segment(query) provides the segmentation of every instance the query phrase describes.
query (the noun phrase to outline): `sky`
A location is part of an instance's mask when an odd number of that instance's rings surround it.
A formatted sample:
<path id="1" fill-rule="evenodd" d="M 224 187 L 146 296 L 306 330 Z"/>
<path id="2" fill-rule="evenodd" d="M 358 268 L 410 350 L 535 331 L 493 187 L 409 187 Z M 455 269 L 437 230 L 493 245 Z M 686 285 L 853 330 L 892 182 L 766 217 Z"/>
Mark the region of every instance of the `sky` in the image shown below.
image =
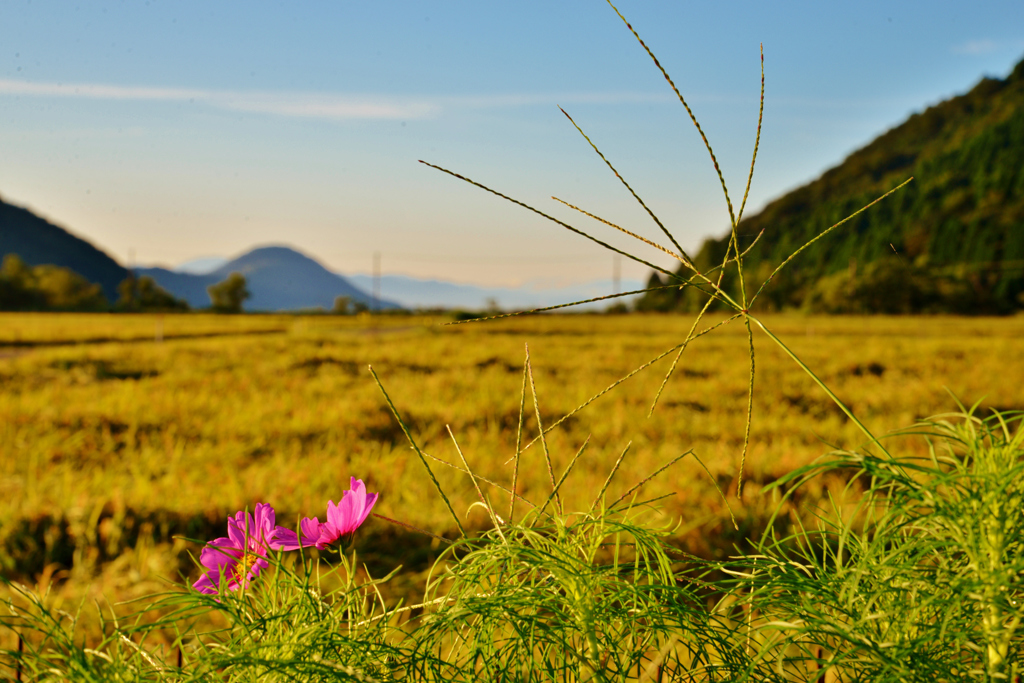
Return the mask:
<path id="1" fill-rule="evenodd" d="M 728 212 L 712 163 L 693 124 L 656 67 L 611 7 L 600 0 L 244 2 L 61 2 L 0 0 L 0 199 L 32 210 L 102 248 L 122 263 L 177 265 L 203 256 L 236 256 L 259 244 L 289 244 L 343 274 L 366 273 L 379 252 L 382 272 L 493 286 L 553 286 L 612 278 L 615 258 L 606 250 L 520 207 L 419 163 L 421 159 L 462 174 L 665 267 L 672 259 L 552 200 L 552 195 L 657 241 L 665 237 L 557 107 L 568 112 L 688 251 L 729 228 Z M 763 44 L 765 88 L 763 129 L 746 212 L 813 178 L 912 113 L 969 89 L 983 76 L 1004 77 L 1024 55 L 1024 6 L 1018 1 L 713 2 L 621 0 L 616 5 L 651 47 L 694 111 L 717 154 L 732 199 L 742 199 L 755 139 Z M 645 279 L 649 268 L 623 259 L 622 279 Z"/>

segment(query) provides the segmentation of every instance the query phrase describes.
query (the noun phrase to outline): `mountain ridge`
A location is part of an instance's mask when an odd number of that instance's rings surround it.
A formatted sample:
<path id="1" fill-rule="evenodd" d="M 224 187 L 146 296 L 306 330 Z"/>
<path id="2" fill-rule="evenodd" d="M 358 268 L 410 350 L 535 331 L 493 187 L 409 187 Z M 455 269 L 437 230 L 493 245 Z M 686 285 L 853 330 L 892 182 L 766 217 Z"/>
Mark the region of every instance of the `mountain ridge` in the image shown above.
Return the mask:
<path id="1" fill-rule="evenodd" d="M 903 286 L 934 288 L 931 305 L 957 312 L 1006 312 L 1024 306 L 1024 183 L 1024 59 L 1003 79 L 983 77 L 970 91 L 926 108 L 881 134 L 815 179 L 769 202 L 761 211 L 742 220 L 737 231 L 742 250 L 761 237 L 746 256 L 744 269 L 755 286 L 798 247 L 913 176 L 907 186 L 819 240 L 773 280 L 760 299 L 761 308 L 780 309 L 802 306 L 821 284 L 852 289 L 865 284 L 870 265 L 875 276 Z M 647 294 L 640 307 L 689 310 L 699 305 L 697 295 L 691 291 Z M 705 240 L 694 259 L 701 270 L 720 264 L 727 251 L 730 235 Z M 731 272 L 726 285 L 735 292 L 739 285 Z M 651 285 L 666 284 L 661 278 L 652 277 Z"/>
<path id="2" fill-rule="evenodd" d="M 7 203 L 0 196 L 0 258 L 9 254 L 17 254 L 28 266 L 54 265 L 70 269 L 90 281 L 100 285 L 107 300 L 112 303 L 118 298 L 117 286 L 128 274 L 127 269 L 89 241 L 74 234 L 25 208 Z"/>

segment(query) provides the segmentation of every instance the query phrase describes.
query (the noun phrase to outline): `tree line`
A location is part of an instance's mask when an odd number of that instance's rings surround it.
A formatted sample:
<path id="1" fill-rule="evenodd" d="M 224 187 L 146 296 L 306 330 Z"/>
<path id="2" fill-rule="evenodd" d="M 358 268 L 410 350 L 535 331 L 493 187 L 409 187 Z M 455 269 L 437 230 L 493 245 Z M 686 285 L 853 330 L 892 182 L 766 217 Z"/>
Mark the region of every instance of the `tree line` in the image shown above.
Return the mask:
<path id="1" fill-rule="evenodd" d="M 0 310 L 7 311 L 144 312 L 179 312 L 191 310 L 187 302 L 174 296 L 161 287 L 149 276 L 137 277 L 130 269 L 127 276 L 118 286 L 119 299 L 111 306 L 99 284 L 93 283 L 69 268 L 47 264 L 31 266 L 16 254 L 6 254 L 0 267 Z M 241 312 L 243 301 L 251 295 L 246 288 L 244 275 L 233 273 L 225 281 L 210 286 L 211 308 L 218 312 Z"/>
<path id="2" fill-rule="evenodd" d="M 131 312 L 183 312 L 191 310 L 188 302 L 175 296 L 163 288 L 149 275 L 138 276 L 129 269 L 127 277 L 117 286 L 118 300 L 111 306 L 99 284 L 93 283 L 71 269 L 54 265 L 28 265 L 18 254 L 6 254 L 0 267 L 0 311 Z M 210 302 L 209 310 L 219 313 L 242 313 L 244 302 L 252 297 L 245 276 L 233 271 L 222 281 L 206 287 Z M 331 313 L 338 315 L 350 315 L 368 312 L 369 308 L 365 302 L 355 300 L 349 296 L 337 296 Z"/>

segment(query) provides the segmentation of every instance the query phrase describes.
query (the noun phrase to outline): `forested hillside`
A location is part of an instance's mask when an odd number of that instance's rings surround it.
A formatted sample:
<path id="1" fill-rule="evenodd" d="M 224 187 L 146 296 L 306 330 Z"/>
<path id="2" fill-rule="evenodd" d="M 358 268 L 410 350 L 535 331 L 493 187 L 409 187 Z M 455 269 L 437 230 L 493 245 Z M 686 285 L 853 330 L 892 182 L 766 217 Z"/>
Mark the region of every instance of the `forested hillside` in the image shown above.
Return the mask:
<path id="1" fill-rule="evenodd" d="M 1008 312 L 1024 306 L 1024 60 L 1004 80 L 985 78 L 969 92 L 931 107 L 885 133 L 812 182 L 785 195 L 740 223 L 741 246 L 747 246 L 762 229 L 764 233 L 745 261 L 750 282 L 761 279 L 803 243 L 913 175 L 911 184 L 825 237 L 801 255 L 767 290 L 758 304 L 764 309 L 801 308 L 825 312 Z M 647 310 L 689 310 L 700 304 L 696 291 L 665 290 L 647 295 L 637 306 Z M 701 269 L 721 262 L 729 240 L 727 236 L 706 241 L 695 258 Z"/>
<path id="2" fill-rule="evenodd" d="M 118 299 L 118 286 L 127 276 L 127 270 L 95 246 L 23 208 L 0 201 L 0 261 L 5 255 L 16 254 L 29 266 L 52 265 L 69 269 L 89 281 L 100 285 L 107 300 L 112 302 Z"/>

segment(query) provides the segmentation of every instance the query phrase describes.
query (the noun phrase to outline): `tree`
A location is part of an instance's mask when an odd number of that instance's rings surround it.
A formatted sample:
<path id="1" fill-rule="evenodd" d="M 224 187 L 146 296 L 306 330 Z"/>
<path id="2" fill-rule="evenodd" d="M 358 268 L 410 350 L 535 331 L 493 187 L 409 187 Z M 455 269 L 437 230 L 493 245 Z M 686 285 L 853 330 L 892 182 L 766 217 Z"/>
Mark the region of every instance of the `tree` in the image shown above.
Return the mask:
<path id="1" fill-rule="evenodd" d="M 151 276 L 144 276 L 136 278 L 133 272 L 129 270 L 129 276 L 117 286 L 120 297 L 115 308 L 125 311 L 188 311 L 189 307 L 187 302 L 177 298 L 159 286 Z"/>
<path id="2" fill-rule="evenodd" d="M 35 285 L 44 298 L 47 308 L 59 310 L 92 311 L 107 310 L 108 303 L 99 284 L 91 283 L 83 277 L 70 269 L 48 264 L 32 267 Z"/>
<path id="3" fill-rule="evenodd" d="M 13 253 L 5 256 L 0 271 L 0 310 L 29 310 L 43 307 L 44 303 L 39 293 L 34 290 L 31 270 L 18 255 Z"/>
<path id="4" fill-rule="evenodd" d="M 66 268 L 53 265 L 28 266 L 17 254 L 7 254 L 0 269 L 0 310 L 105 310 L 108 304 L 99 285 L 91 283 L 80 275 Z"/>
<path id="5" fill-rule="evenodd" d="M 334 303 L 332 311 L 334 314 L 341 315 L 347 315 L 350 313 L 350 309 L 352 305 L 352 297 L 344 295 L 339 295 L 334 299 Z"/>
<path id="6" fill-rule="evenodd" d="M 666 284 L 657 272 L 652 272 L 646 286 L 648 291 L 635 302 L 635 310 L 642 312 L 667 312 L 676 310 L 679 306 L 678 289 L 665 289 Z"/>
<path id="7" fill-rule="evenodd" d="M 117 309 L 128 311 L 135 311 L 139 310 L 138 291 L 138 281 L 133 270 L 129 269 L 127 276 L 117 287 L 119 298 L 115 305 Z"/>
<path id="8" fill-rule="evenodd" d="M 232 272 L 224 281 L 208 286 L 207 290 L 211 300 L 211 305 L 213 310 L 220 313 L 241 313 L 244 300 L 250 298 L 251 294 L 247 288 L 245 276 L 237 272 Z"/>

